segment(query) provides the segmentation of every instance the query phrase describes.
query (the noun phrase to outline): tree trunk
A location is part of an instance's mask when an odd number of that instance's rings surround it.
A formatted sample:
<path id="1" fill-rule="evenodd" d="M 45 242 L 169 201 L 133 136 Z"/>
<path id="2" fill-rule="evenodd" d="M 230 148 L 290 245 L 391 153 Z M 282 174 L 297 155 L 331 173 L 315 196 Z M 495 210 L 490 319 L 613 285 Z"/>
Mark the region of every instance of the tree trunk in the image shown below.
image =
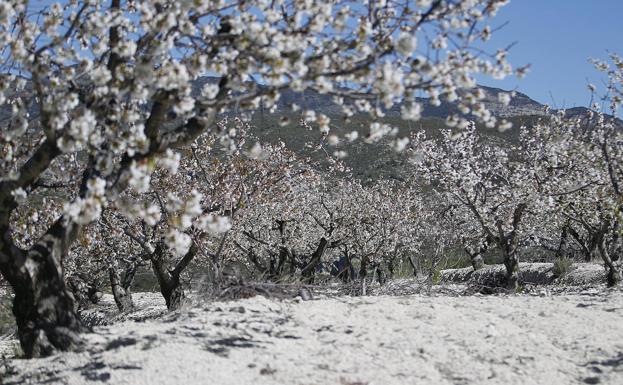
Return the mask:
<path id="1" fill-rule="evenodd" d="M 352 263 L 352 259 L 350 255 L 351 254 L 345 253 L 346 259 L 348 264 L 348 268 L 347 273 L 346 282 L 351 282 L 357 279 L 357 273 Z"/>
<path id="2" fill-rule="evenodd" d="M 308 264 L 302 269 L 301 273 L 303 277 L 303 282 L 311 284 L 314 280 L 314 276 L 317 268 L 320 263 L 329 243 L 327 239 L 323 237 L 320 241 L 316 249 L 312 255 Z"/>
<path id="3" fill-rule="evenodd" d="M 377 265 L 377 279 L 380 286 L 381 284 L 381 286 L 385 284 L 387 280 L 383 271 L 381 268 L 380 264 L 378 267 Z"/>
<path id="4" fill-rule="evenodd" d="M 395 255 L 394 258 L 390 258 L 387 263 L 387 273 L 388 279 L 393 279 L 395 276 Z"/>
<path id="5" fill-rule="evenodd" d="M 369 257 L 367 256 L 362 256 L 361 258 L 361 262 L 359 272 L 359 277 L 361 281 L 361 295 L 366 297 L 367 293 L 367 284 L 366 280 L 367 276 L 367 272 L 369 261 Z"/>
<path id="6" fill-rule="evenodd" d="M 154 250 L 149 256 L 153 270 L 159 283 L 160 289 L 169 310 L 175 310 L 180 308 L 185 298 L 184 291 L 180 283 L 180 278 L 181 274 L 198 253 L 198 247 L 194 241 L 185 255 L 178 261 L 173 269 L 168 269 L 167 249 L 163 242 L 159 242 Z"/>
<path id="7" fill-rule="evenodd" d="M 155 274 L 159 284 L 160 290 L 165 300 L 167 308 L 170 310 L 174 310 L 180 307 L 185 296 L 184 292 L 180 284 L 179 275 L 173 274 L 167 267 L 166 259 L 163 247 L 157 247 L 156 250 L 151 257 L 152 268 Z"/>
<path id="8" fill-rule="evenodd" d="M 566 252 L 568 245 L 568 233 L 569 235 L 568 229 L 569 225 L 563 227 L 561 234 L 560 241 L 558 248 L 557 247 L 555 258 L 560 259 L 566 256 Z"/>
<path id="9" fill-rule="evenodd" d="M 111 286 L 112 291 L 115 302 L 120 312 L 129 312 L 134 310 L 134 306 L 131 294 L 131 289 L 122 284 L 121 274 L 116 266 L 109 266 L 109 274 Z"/>
<path id="10" fill-rule="evenodd" d="M 592 229 L 587 229 L 588 234 L 585 240 L 572 226 L 568 226 L 567 230 L 568 232 L 580 247 L 584 256 L 585 262 L 591 262 L 595 256 L 595 252 L 597 248 L 596 239 L 596 235 L 592 233 Z"/>
<path id="11" fill-rule="evenodd" d="M 597 245 L 599 252 L 608 270 L 607 277 L 607 285 L 610 287 L 618 285 L 622 279 L 620 271 L 610 257 L 605 242 L 605 238 L 603 233 L 602 233 L 598 242 Z"/>
<path id="12" fill-rule="evenodd" d="M 512 290 L 517 291 L 519 287 L 519 265 L 517 257 L 517 252 L 519 243 L 518 232 L 523 214 L 527 206 L 525 203 L 519 203 L 515 209 L 513 215 L 513 229 L 510 234 L 505 235 L 501 222 L 497 222 L 499 237 L 497 241 L 498 244 L 504 253 L 504 262 L 506 269 L 506 284 L 507 288 Z"/>
<path id="13" fill-rule="evenodd" d="M 367 256 L 362 256 L 361 261 L 360 269 L 359 274 L 359 278 L 363 280 L 367 277 L 367 272 L 369 260 L 369 257 Z"/>
<path id="14" fill-rule="evenodd" d="M 4 277 L 11 285 L 15 294 L 13 309 L 18 329 L 18 335 L 24 355 L 29 358 L 49 356 L 57 351 L 74 350 L 82 345 L 79 333 L 84 330 L 77 313 L 74 297 L 64 281 L 61 262 L 61 257 L 67 246 L 67 229 L 60 218 L 37 243 L 27 252 L 19 249 L 13 245 L 7 247 L 9 236 L 7 228 L 3 235 L 2 252 L 5 258 L 0 258 L 0 269 Z"/>
<path id="15" fill-rule="evenodd" d="M 611 267 L 609 267 L 607 278 L 607 285 L 611 287 L 616 286 L 622 281 L 621 272 L 614 265 Z"/>
<path id="16" fill-rule="evenodd" d="M 464 246 L 464 250 L 468 255 L 470 257 L 470 261 L 474 271 L 484 268 L 485 264 L 483 259 L 482 254 L 488 250 L 489 246 L 489 242 L 492 241 L 491 237 L 487 237 L 487 238 L 479 247 L 475 248 L 468 246 Z"/>
<path id="17" fill-rule="evenodd" d="M 516 291 L 519 286 L 519 264 L 515 252 L 506 252 L 504 259 L 504 264 L 506 268 L 506 285 L 508 289 Z"/>
<path id="18" fill-rule="evenodd" d="M 408 258 L 409 263 L 413 271 L 413 276 L 415 277 L 419 276 L 418 275 L 417 265 L 416 264 L 413 256 L 409 255 Z"/>

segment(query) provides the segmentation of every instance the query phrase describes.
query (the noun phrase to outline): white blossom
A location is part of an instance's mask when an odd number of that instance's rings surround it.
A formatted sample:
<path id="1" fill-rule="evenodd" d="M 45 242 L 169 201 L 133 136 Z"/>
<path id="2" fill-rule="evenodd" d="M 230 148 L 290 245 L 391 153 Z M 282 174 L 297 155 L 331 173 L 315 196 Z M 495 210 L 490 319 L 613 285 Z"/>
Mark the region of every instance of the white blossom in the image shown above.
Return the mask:
<path id="1" fill-rule="evenodd" d="M 213 235 L 217 235 L 228 231 L 231 229 L 232 225 L 229 217 L 216 215 L 212 214 L 206 214 L 198 218 L 196 222 L 196 226 L 201 229 Z"/>
<path id="2" fill-rule="evenodd" d="M 0 25 L 8 25 L 8 23 L 15 13 L 14 9 L 11 3 L 7 1 L 2 1 L 4 2 L 0 2 Z"/>
<path id="3" fill-rule="evenodd" d="M 402 55 L 408 57 L 412 55 L 415 50 L 417 46 L 417 40 L 414 34 L 405 32 L 401 32 L 396 40 L 395 45 L 396 50 Z"/>
<path id="4" fill-rule="evenodd" d="M 508 93 L 502 92 L 498 94 L 498 101 L 504 105 L 506 106 L 510 104 L 511 99 L 511 95 Z"/>
<path id="5" fill-rule="evenodd" d="M 218 85 L 210 83 L 206 83 L 203 87 L 202 90 L 202 96 L 208 99 L 214 99 L 218 93 L 219 89 Z"/>
<path id="6" fill-rule="evenodd" d="M 27 193 L 26 192 L 23 188 L 19 187 L 11 192 L 11 194 L 14 198 L 15 200 L 18 204 L 22 204 L 26 201 L 27 197 Z"/>
<path id="7" fill-rule="evenodd" d="M 165 150 L 165 154 L 158 159 L 158 165 L 163 168 L 167 170 L 170 174 L 175 174 L 178 172 L 179 164 L 181 156 L 179 153 L 174 151 L 170 149 Z"/>
<path id="8" fill-rule="evenodd" d="M 150 187 L 151 176 L 151 172 L 147 163 L 143 162 L 139 162 L 133 161 L 133 162 L 129 169 L 129 179 L 128 183 L 135 191 L 139 193 L 143 193 L 148 191 Z"/>
<path id="9" fill-rule="evenodd" d="M 264 150 L 262 146 L 259 142 L 256 142 L 252 147 L 247 153 L 248 157 L 252 159 L 263 159 L 268 155 Z"/>
<path id="10" fill-rule="evenodd" d="M 359 134 L 357 131 L 352 131 L 344 135 L 346 139 L 350 142 L 354 141 L 358 138 Z"/>
<path id="11" fill-rule="evenodd" d="M 166 245 L 170 248 L 174 255 L 178 257 L 183 257 L 189 250 L 192 243 L 191 237 L 187 234 L 179 231 L 175 229 L 170 229 L 167 233 L 165 237 L 165 241 Z"/>
<path id="12" fill-rule="evenodd" d="M 393 147 L 396 152 L 400 152 L 404 151 L 410 141 L 408 137 L 402 137 L 404 138 L 399 138 L 394 141 L 393 143 Z"/>
<path id="13" fill-rule="evenodd" d="M 317 122 L 319 126 L 320 132 L 326 135 L 329 131 L 330 129 L 329 125 L 330 121 L 330 118 L 324 114 L 319 114 L 317 118 Z"/>
<path id="14" fill-rule="evenodd" d="M 500 132 L 504 132 L 512 128 L 513 125 L 512 122 L 511 122 L 504 119 L 502 120 L 501 120 L 498 126 L 499 133 Z"/>
<path id="15" fill-rule="evenodd" d="M 420 119 L 421 118 L 422 108 L 421 104 L 414 102 L 412 103 L 404 104 L 401 108 L 401 115 L 403 119 L 408 120 L 416 121 Z"/>

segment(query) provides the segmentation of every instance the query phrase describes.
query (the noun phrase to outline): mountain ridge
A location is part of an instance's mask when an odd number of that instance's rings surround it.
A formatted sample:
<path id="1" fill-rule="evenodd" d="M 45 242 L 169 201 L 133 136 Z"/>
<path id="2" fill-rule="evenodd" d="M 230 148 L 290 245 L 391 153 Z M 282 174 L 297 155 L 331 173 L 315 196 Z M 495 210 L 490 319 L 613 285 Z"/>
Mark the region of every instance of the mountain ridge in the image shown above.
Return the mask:
<path id="1" fill-rule="evenodd" d="M 521 116 L 542 116 L 546 114 L 547 106 L 531 98 L 527 94 L 517 91 L 506 90 L 490 86 L 478 85 L 477 87 L 483 90 L 485 96 L 482 101 L 487 109 L 491 111 L 493 115 L 499 118 L 509 118 Z M 329 116 L 342 115 L 341 107 L 333 101 L 333 97 L 308 88 L 303 91 L 295 91 L 287 89 L 281 92 L 276 105 L 279 112 L 285 111 L 295 104 L 303 110 L 313 110 L 320 111 Z M 418 97 L 417 101 L 423 106 L 421 117 L 426 118 L 440 118 L 444 119 L 451 114 L 466 115 L 459 112 L 458 102 L 441 101 L 440 105 L 436 106 L 431 103 L 429 98 Z M 196 80 L 193 86 L 193 95 L 199 95 L 202 87 L 207 83 L 217 84 L 221 78 L 215 77 L 203 77 Z M 589 112 L 589 108 L 582 106 L 565 109 L 568 116 L 575 116 Z M 400 115 L 401 102 L 396 104 L 384 113 L 388 116 L 395 117 Z M 510 102 L 506 106 L 499 98 L 499 94 L 509 94 Z"/>

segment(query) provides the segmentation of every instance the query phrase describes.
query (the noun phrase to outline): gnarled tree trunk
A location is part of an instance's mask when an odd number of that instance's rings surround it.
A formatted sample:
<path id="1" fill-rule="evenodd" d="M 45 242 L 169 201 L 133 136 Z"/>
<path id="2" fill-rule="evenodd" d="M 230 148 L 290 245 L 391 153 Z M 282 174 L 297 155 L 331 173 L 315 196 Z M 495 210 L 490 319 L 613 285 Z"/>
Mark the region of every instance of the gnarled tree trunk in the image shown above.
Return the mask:
<path id="1" fill-rule="evenodd" d="M 484 241 L 476 248 L 472 248 L 468 246 L 464 247 L 465 252 L 469 255 L 472 266 L 474 271 L 484 268 L 485 266 L 484 260 L 482 256 L 488 250 L 491 243 L 495 241 L 493 235 L 488 235 Z"/>
<path id="2" fill-rule="evenodd" d="M 609 254 L 606 244 L 605 238 L 602 232 L 597 246 L 601 256 L 608 270 L 607 277 L 607 285 L 612 287 L 617 285 L 622 281 L 621 273 L 618 268 L 613 261 Z"/>
<path id="3" fill-rule="evenodd" d="M 166 305 L 169 310 L 175 310 L 179 308 L 185 298 L 185 294 L 180 284 L 179 276 L 174 275 L 162 265 L 158 262 L 152 262 L 152 267 L 159 283 L 161 293 L 165 300 Z"/>
<path id="4" fill-rule="evenodd" d="M 331 269 L 331 275 L 342 280 L 342 282 L 347 283 L 352 281 L 356 279 L 357 275 L 353 266 L 352 263 L 351 257 L 348 251 L 348 247 L 344 245 L 343 255 L 338 260 L 333 262 Z"/>
<path id="5" fill-rule="evenodd" d="M 0 269 L 4 277 L 11 285 L 15 294 L 13 309 L 18 329 L 18 335 L 22 349 L 26 357 L 41 357 L 50 355 L 59 350 L 64 351 L 76 349 L 82 344 L 78 334 L 84 329 L 77 314 L 74 298 L 64 281 L 61 258 L 67 247 L 68 230 L 61 217 L 30 250 L 24 251 L 11 244 L 8 227 L 3 229 L 2 256 L 0 260 Z"/>
<path id="6" fill-rule="evenodd" d="M 111 288 L 116 305 L 121 312 L 129 312 L 135 309 L 131 294 L 131 287 L 138 265 L 136 262 L 131 262 L 127 267 L 123 275 L 120 272 L 118 266 L 112 264 L 109 268 L 109 275 Z"/>
<path id="7" fill-rule="evenodd" d="M 185 294 L 180 282 L 180 275 L 196 255 L 198 251 L 196 244 L 193 243 L 188 251 L 181 260 L 177 263 L 173 269 L 169 270 L 165 244 L 159 243 L 152 254 L 149 257 L 151 261 L 153 270 L 159 283 L 160 289 L 169 310 L 176 310 L 181 306 L 185 298 Z"/>
<path id="8" fill-rule="evenodd" d="M 165 299 L 166 305 L 169 310 L 174 310 L 180 307 L 183 299 L 185 298 L 184 292 L 180 285 L 179 275 L 174 275 L 167 267 L 166 259 L 163 253 L 156 253 L 151 257 L 152 267 L 158 281 L 161 293 Z"/>
<path id="9" fill-rule="evenodd" d="M 308 264 L 302 269 L 301 273 L 304 282 L 309 283 L 313 283 L 316 270 L 321 261 L 322 257 L 326 250 L 329 245 L 329 242 L 326 238 L 322 237 L 316 249 L 312 255 Z"/>
<path id="10" fill-rule="evenodd" d="M 408 257 L 408 261 L 413 271 L 413 276 L 416 277 L 418 276 L 418 270 L 417 265 L 414 259 L 414 257 L 413 255 L 409 255 Z"/>
<path id="11" fill-rule="evenodd" d="M 512 251 L 504 256 L 504 264 L 506 268 L 506 285 L 508 289 L 515 290 L 519 289 L 519 265 L 518 260 L 516 256 L 516 252 Z"/>
<path id="12" fill-rule="evenodd" d="M 512 230 L 509 234 L 505 234 L 503 228 L 502 224 L 498 221 L 498 237 L 496 241 L 504 253 L 504 264 L 506 268 L 506 284 L 507 288 L 516 291 L 519 287 L 519 265 L 517 255 L 519 244 L 518 232 L 522 217 L 527 207 L 525 203 L 521 203 L 516 206 L 513 215 Z"/>

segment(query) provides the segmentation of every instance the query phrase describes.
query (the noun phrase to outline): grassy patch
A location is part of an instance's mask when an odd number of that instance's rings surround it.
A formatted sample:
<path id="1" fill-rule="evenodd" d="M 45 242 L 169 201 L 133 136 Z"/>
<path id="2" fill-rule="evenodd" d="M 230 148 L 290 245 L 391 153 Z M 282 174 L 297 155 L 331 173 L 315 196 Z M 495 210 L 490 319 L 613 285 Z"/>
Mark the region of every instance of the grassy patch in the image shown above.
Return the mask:
<path id="1" fill-rule="evenodd" d="M 15 330 L 15 323 L 12 311 L 12 300 L 9 294 L 4 293 L 0 295 L 0 335 L 6 334 Z"/>
<path id="2" fill-rule="evenodd" d="M 557 278 L 563 277 L 571 271 L 573 267 L 573 262 L 570 258 L 564 257 L 559 257 L 553 264 L 553 275 Z"/>
<path id="3" fill-rule="evenodd" d="M 145 268 L 146 269 L 140 269 L 135 276 L 132 286 L 132 292 L 159 292 L 159 285 L 157 280 L 153 273 L 149 270 Z"/>

